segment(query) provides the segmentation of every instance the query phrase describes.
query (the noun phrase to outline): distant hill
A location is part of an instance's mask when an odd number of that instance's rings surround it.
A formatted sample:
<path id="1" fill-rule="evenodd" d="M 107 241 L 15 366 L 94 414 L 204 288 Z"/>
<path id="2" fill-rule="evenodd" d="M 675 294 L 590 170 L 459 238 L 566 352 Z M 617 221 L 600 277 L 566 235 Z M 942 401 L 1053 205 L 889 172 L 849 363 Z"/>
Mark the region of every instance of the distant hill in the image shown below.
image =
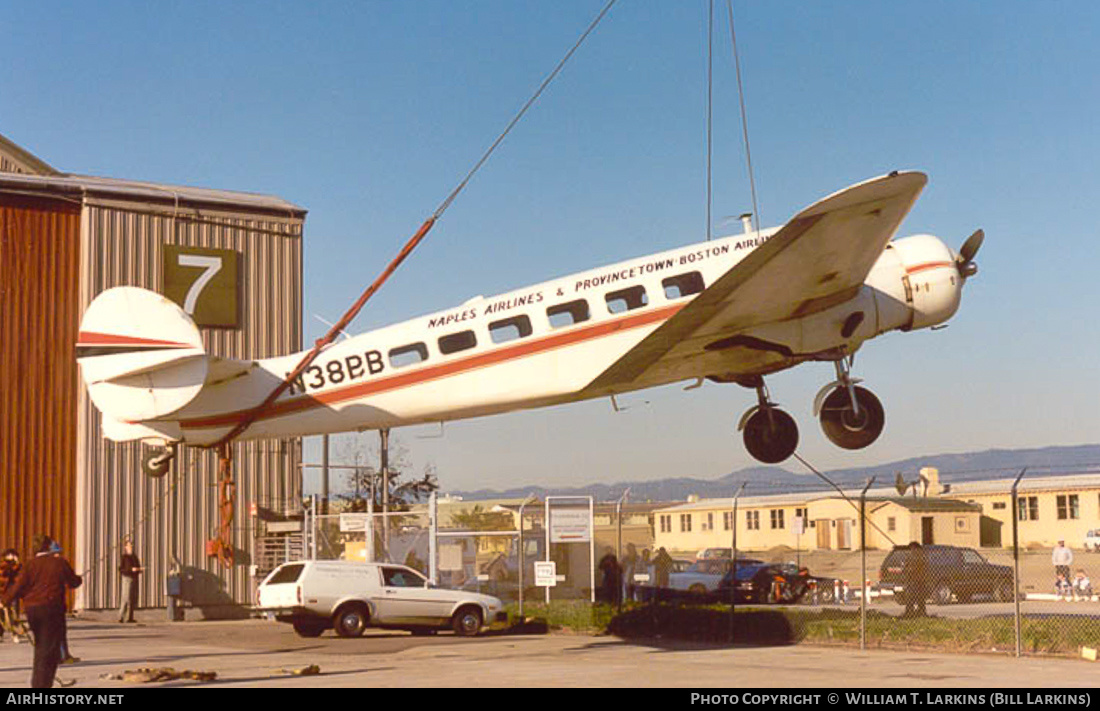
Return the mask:
<path id="1" fill-rule="evenodd" d="M 897 471 L 912 481 L 921 467 L 937 467 L 945 483 L 1013 477 L 1025 466 L 1034 469 L 1033 474 L 1048 476 L 1100 470 L 1100 444 L 1012 450 L 999 449 L 959 454 L 945 454 L 907 459 L 871 467 L 823 471 L 829 479 L 844 488 L 861 487 L 872 476 L 876 477 L 876 486 L 893 484 Z M 827 483 L 811 473 L 796 473 L 780 467 L 758 466 L 739 470 L 714 480 L 706 480 L 683 477 L 640 482 L 596 483 L 581 487 L 551 488 L 538 486 L 516 487 L 505 490 L 452 491 L 447 493 L 470 501 L 506 498 L 520 498 L 533 494 L 540 498 L 550 495 L 592 495 L 597 502 L 617 501 L 628 486 L 631 502 L 655 501 L 682 501 L 693 495 L 703 498 L 731 497 L 742 482 L 748 482 L 744 495 L 758 495 L 830 489 Z"/>

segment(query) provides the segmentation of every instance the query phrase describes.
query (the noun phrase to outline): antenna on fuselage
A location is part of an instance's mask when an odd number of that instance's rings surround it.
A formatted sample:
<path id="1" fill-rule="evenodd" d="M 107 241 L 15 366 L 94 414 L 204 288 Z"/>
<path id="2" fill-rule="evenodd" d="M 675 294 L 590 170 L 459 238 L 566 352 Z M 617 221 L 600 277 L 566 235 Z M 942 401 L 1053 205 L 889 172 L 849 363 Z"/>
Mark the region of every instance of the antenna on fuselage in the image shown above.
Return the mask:
<path id="1" fill-rule="evenodd" d="M 330 328 L 333 328 L 337 325 L 327 320 L 316 314 L 313 314 L 314 318 L 321 322 Z M 338 334 L 343 336 L 345 339 L 349 339 L 352 337 L 344 330 L 339 328 Z"/>

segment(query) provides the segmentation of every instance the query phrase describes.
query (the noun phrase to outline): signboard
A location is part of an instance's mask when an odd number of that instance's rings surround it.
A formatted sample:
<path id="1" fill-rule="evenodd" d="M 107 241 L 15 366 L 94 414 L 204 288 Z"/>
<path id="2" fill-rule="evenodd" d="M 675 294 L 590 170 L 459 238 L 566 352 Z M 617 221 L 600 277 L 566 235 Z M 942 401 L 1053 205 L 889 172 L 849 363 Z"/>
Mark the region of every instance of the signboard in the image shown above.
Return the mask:
<path id="1" fill-rule="evenodd" d="M 549 530 L 551 543 L 559 543 L 590 542 L 592 538 L 591 515 L 589 508 L 560 508 L 550 510 L 550 523 Z"/>
<path id="2" fill-rule="evenodd" d="M 358 532 L 362 532 L 366 531 L 368 522 L 372 514 L 364 513 L 342 513 L 339 518 L 339 529 L 341 533 Z"/>
<path id="3" fill-rule="evenodd" d="M 551 587 L 556 586 L 557 577 L 556 574 L 556 563 L 553 561 L 544 561 L 546 562 L 534 561 L 535 583 L 536 586 L 545 587 Z"/>
<path id="4" fill-rule="evenodd" d="M 239 328 L 238 277 L 238 253 L 232 250 L 196 247 L 169 244 L 164 246 L 162 261 L 162 271 L 165 296 L 179 305 L 189 314 L 198 326 Z"/>

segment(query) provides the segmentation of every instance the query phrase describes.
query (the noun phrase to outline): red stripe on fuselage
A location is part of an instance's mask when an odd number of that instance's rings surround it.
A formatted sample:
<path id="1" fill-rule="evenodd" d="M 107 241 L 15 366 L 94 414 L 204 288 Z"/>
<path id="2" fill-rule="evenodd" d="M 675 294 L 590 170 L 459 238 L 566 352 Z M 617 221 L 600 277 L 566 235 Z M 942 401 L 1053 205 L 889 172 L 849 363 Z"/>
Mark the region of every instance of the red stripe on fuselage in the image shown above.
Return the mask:
<path id="1" fill-rule="evenodd" d="M 330 391 L 277 402 L 257 419 L 266 420 L 384 392 L 456 375 L 520 358 L 561 348 L 668 319 L 684 307 L 686 303 L 651 310 L 647 312 L 529 341 L 464 358 L 399 374 L 374 379 Z M 204 429 L 233 425 L 249 412 L 248 409 L 223 414 L 180 421 L 180 427 L 187 429 Z"/>
<path id="2" fill-rule="evenodd" d="M 90 332 L 79 332 L 76 346 L 90 347 L 95 346 L 140 346 L 174 348 L 194 348 L 199 346 L 184 343 L 151 339 L 115 334 L 106 334 Z"/>

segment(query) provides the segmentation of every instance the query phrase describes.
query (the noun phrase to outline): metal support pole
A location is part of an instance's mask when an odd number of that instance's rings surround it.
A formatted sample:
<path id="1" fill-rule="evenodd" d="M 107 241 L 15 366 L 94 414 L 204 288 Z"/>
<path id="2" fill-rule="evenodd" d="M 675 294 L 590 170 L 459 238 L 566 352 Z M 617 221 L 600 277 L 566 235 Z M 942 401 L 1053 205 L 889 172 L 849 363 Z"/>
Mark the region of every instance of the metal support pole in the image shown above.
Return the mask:
<path id="1" fill-rule="evenodd" d="M 616 505 L 617 537 L 617 558 L 621 570 L 625 571 L 622 566 L 623 561 L 622 544 L 622 507 L 629 494 L 630 488 L 628 487 L 618 501 Z M 618 597 L 618 611 L 621 615 L 623 603 L 623 589 L 629 589 L 629 583 L 623 578 L 620 582 L 620 589 Z M 595 581 L 593 578 L 593 589 L 595 586 Z M 633 570 L 630 574 L 633 575 Z"/>
<path id="2" fill-rule="evenodd" d="M 433 585 L 438 585 L 438 566 L 437 562 L 438 540 L 438 497 L 436 491 L 432 491 L 429 500 L 429 579 Z"/>
<path id="3" fill-rule="evenodd" d="M 866 493 L 876 479 L 872 477 L 867 482 L 860 495 L 860 541 L 861 563 L 860 628 L 860 650 L 866 650 L 866 610 L 868 593 L 866 563 Z"/>
<path id="4" fill-rule="evenodd" d="M 518 602 L 519 608 L 518 613 L 522 624 L 524 617 L 524 575 L 525 571 L 524 548 L 524 510 L 525 506 L 535 500 L 535 496 L 532 494 L 527 496 L 519 507 L 519 518 L 518 527 L 519 531 L 518 542 Z"/>
<path id="5" fill-rule="evenodd" d="M 1022 645 L 1020 599 L 1019 564 L 1018 526 L 1019 516 L 1017 486 L 1027 470 L 1025 466 L 1014 481 L 1011 490 L 1013 550 L 1014 613 L 1015 641 L 1015 650 L 1017 659 L 1022 656 Z"/>
<path id="6" fill-rule="evenodd" d="M 731 644 L 734 640 L 734 626 L 736 602 L 736 591 L 738 583 L 737 574 L 737 514 L 739 498 L 747 483 L 743 481 L 733 497 L 731 529 L 732 529 L 729 596 L 730 606 L 729 628 Z"/>
<path id="7" fill-rule="evenodd" d="M 380 453 L 381 460 L 380 465 L 383 488 L 382 496 L 383 518 L 383 524 L 382 537 L 384 554 L 387 562 L 390 562 L 389 555 L 388 516 L 389 510 L 389 471 L 388 467 L 389 459 L 388 453 L 389 445 L 389 428 L 384 428 L 379 431 L 381 440 Z"/>
<path id="8" fill-rule="evenodd" d="M 329 501 L 330 497 L 329 482 L 329 477 L 330 473 L 329 464 L 330 442 L 328 433 L 322 436 L 322 509 L 321 513 L 327 515 L 329 512 Z"/>

